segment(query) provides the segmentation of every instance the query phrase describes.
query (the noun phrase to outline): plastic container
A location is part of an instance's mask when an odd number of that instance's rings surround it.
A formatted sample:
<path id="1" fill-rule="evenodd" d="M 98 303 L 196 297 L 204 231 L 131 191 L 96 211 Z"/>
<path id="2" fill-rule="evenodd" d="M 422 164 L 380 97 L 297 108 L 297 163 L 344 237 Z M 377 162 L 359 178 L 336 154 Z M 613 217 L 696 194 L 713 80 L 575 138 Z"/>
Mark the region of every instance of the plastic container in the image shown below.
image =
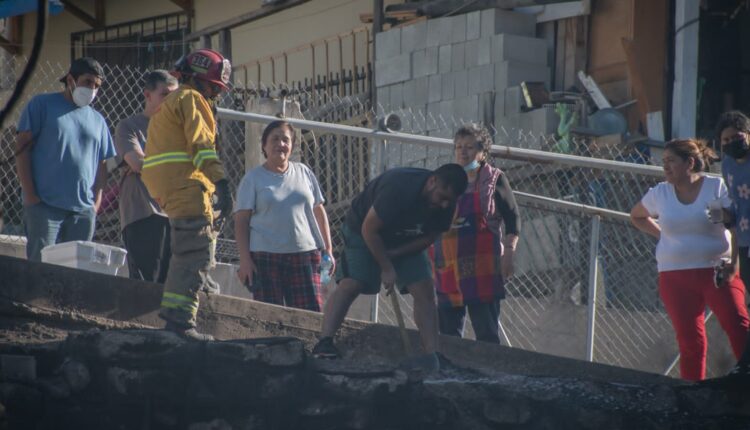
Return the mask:
<path id="1" fill-rule="evenodd" d="M 44 247 L 41 252 L 42 261 L 48 263 L 95 272 L 112 275 L 116 275 L 118 271 L 125 263 L 127 251 L 121 248 L 87 241 L 74 241 L 61 243 Z"/>
<path id="2" fill-rule="evenodd" d="M 216 263 L 216 265 L 209 273 L 212 279 L 219 284 L 220 288 L 218 294 L 248 299 L 252 299 L 252 295 L 244 285 L 240 281 L 237 274 L 239 268 L 237 265 L 224 263 Z"/>
<path id="3" fill-rule="evenodd" d="M 321 260 L 320 269 L 320 281 L 323 286 L 327 285 L 331 282 L 332 278 L 330 273 L 333 263 L 330 254 L 324 253 Z"/>

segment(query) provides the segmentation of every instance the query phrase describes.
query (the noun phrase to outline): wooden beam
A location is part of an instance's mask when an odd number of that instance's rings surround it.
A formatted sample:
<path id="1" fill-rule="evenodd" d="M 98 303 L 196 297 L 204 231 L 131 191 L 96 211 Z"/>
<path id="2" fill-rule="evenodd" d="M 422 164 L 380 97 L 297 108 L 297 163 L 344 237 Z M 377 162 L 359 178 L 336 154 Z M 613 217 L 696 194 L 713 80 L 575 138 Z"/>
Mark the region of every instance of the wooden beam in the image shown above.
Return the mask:
<path id="1" fill-rule="evenodd" d="M 638 56 L 633 45 L 633 41 L 627 38 L 622 38 L 621 43 L 626 56 L 629 73 L 629 80 L 635 97 L 638 101 L 639 118 L 643 126 L 647 125 L 648 114 L 652 111 L 648 93 L 644 84 L 644 78 Z"/>
<path id="2" fill-rule="evenodd" d="M 226 29 L 219 32 L 219 51 L 223 56 L 231 61 L 232 59 L 232 45 L 231 30 Z"/>
<path id="3" fill-rule="evenodd" d="M 106 17 L 106 4 L 105 0 L 95 0 L 95 18 L 98 24 L 99 23 L 101 27 L 105 27 Z"/>
<path id="4" fill-rule="evenodd" d="M 22 37 L 21 28 L 22 16 L 15 16 L 10 18 L 9 23 L 9 31 L 8 31 L 10 39 L 7 39 L 0 35 L 0 48 L 4 49 L 12 55 L 17 55 L 21 53 L 21 43 Z"/>
<path id="5" fill-rule="evenodd" d="M 73 4 L 71 0 L 61 0 L 61 2 L 64 6 L 67 11 L 91 27 L 95 29 L 99 29 L 105 26 L 102 16 L 102 21 L 98 21 L 97 17 L 92 16 L 74 4 Z M 103 3 L 103 0 L 97 0 L 96 7 L 96 13 L 100 14 L 100 9 L 103 16 L 103 6 L 98 5 L 100 2 Z"/>
<path id="6" fill-rule="evenodd" d="M 20 52 L 20 47 L 16 44 L 2 36 L 0 36 L 0 48 L 4 49 L 9 53 L 13 55 L 18 55 Z"/>
<path id="7" fill-rule="evenodd" d="M 443 16 L 447 14 L 461 14 L 483 9 L 492 8 L 512 9 L 520 7 L 544 5 L 569 2 L 571 0 L 476 0 L 471 2 L 460 0 L 434 0 L 430 1 L 424 1 L 416 3 L 418 12 L 429 17 Z M 397 5 L 412 9 L 411 4 L 408 3 L 404 5 Z M 395 10 L 393 6 L 389 6 L 388 10 Z"/>
<path id="8" fill-rule="evenodd" d="M 186 41 L 191 41 L 199 39 L 205 35 L 209 35 L 218 33 L 222 30 L 228 30 L 266 17 L 282 11 L 288 9 L 307 3 L 312 0 L 290 0 L 280 4 L 273 4 L 265 6 L 248 13 L 243 14 L 225 21 L 220 22 L 189 34 L 185 38 Z"/>
<path id="9" fill-rule="evenodd" d="M 175 4 L 186 12 L 190 15 L 194 15 L 194 0 L 170 0 L 171 2 Z"/>
<path id="10" fill-rule="evenodd" d="M 418 18 L 416 11 L 394 11 L 390 12 L 385 12 L 385 20 L 401 21 L 412 20 Z M 359 16 L 361 22 L 366 23 L 373 23 L 373 13 L 361 13 Z"/>

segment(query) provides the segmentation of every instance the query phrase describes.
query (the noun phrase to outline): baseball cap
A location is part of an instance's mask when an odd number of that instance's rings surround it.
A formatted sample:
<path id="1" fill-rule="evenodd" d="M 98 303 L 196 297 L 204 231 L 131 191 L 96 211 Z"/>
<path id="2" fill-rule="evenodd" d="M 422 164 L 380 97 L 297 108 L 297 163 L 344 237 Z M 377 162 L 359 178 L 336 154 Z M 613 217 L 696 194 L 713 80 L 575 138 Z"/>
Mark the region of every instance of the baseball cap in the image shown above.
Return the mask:
<path id="1" fill-rule="evenodd" d="M 102 67 L 98 61 L 90 57 L 82 57 L 73 61 L 70 66 L 68 73 L 60 78 L 60 82 L 64 83 L 68 74 L 77 77 L 83 74 L 88 73 L 100 77 L 103 81 L 104 77 L 104 72 Z"/>

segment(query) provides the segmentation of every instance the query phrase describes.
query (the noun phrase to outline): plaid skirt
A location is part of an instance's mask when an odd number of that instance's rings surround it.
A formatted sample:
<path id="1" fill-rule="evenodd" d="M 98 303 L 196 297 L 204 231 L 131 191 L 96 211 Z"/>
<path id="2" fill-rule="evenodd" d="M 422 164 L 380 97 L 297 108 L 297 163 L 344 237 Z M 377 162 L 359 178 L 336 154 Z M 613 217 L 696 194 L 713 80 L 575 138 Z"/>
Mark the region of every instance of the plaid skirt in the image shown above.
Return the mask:
<path id="1" fill-rule="evenodd" d="M 285 254 L 279 253 L 251 252 L 252 259 L 256 266 L 257 272 L 254 277 L 252 291 L 254 299 L 263 302 L 320 312 L 323 306 L 323 297 L 321 293 L 320 276 L 321 252 L 316 250 L 306 252 Z"/>

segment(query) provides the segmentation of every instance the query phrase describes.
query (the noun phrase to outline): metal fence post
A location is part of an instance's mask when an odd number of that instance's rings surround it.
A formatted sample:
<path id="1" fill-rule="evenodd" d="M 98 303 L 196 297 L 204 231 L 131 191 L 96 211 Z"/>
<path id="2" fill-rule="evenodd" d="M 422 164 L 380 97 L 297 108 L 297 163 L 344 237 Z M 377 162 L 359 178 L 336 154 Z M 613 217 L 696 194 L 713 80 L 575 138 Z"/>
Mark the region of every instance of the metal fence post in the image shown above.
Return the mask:
<path id="1" fill-rule="evenodd" d="M 376 152 L 376 163 L 370 175 L 370 180 L 372 180 L 387 170 L 387 159 L 386 155 L 387 143 L 386 139 L 378 139 L 372 138 L 372 142 Z M 376 323 L 378 322 L 379 304 L 379 294 L 375 294 L 371 306 L 371 321 Z"/>
<path id="2" fill-rule="evenodd" d="M 593 361 L 594 351 L 595 329 L 597 290 L 597 281 L 599 257 L 599 243 L 601 219 L 600 215 L 593 215 L 591 225 L 589 265 L 589 279 L 587 303 L 588 303 L 587 340 L 586 360 Z"/>

